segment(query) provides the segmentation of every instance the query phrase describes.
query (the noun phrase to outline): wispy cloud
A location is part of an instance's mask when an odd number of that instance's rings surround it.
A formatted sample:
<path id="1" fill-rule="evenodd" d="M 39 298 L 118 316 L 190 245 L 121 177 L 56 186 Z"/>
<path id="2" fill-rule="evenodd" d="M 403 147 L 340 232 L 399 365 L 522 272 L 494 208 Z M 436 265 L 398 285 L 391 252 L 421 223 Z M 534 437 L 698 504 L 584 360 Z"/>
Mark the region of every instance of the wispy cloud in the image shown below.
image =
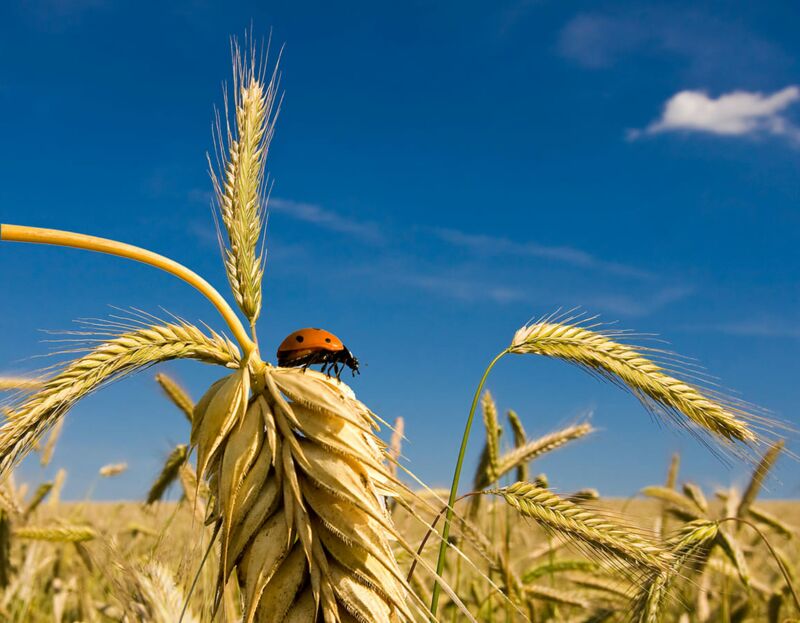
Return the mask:
<path id="1" fill-rule="evenodd" d="M 683 300 L 696 290 L 690 286 L 668 286 L 638 294 L 611 294 L 601 291 L 547 292 L 532 286 L 523 287 L 499 284 L 468 275 L 454 275 L 450 270 L 445 273 L 405 271 L 395 271 L 389 278 L 397 283 L 428 292 L 442 298 L 465 302 L 489 302 L 497 304 L 507 304 L 522 303 L 530 305 L 558 307 L 573 307 L 578 306 L 595 311 L 608 313 L 623 317 L 642 317 L 650 315 L 673 303 Z M 384 273 L 382 280 L 388 278 Z"/>
<path id="2" fill-rule="evenodd" d="M 300 202 L 279 198 L 271 198 L 269 202 L 270 210 L 275 211 L 295 219 L 306 222 L 325 229 L 353 237 L 367 243 L 378 244 L 384 242 L 385 238 L 379 227 L 375 223 L 361 221 L 345 217 L 338 213 L 326 209 L 316 204 Z"/>
<path id="3" fill-rule="evenodd" d="M 109 8 L 114 5 L 112 0 L 31 0 L 30 2 L 24 3 L 28 16 L 33 17 L 37 25 L 43 30 L 60 32 L 80 23 L 85 15 L 98 10 Z"/>
<path id="4" fill-rule="evenodd" d="M 753 80 L 763 80 L 765 66 L 774 71 L 791 66 L 792 60 L 772 43 L 752 32 L 740 23 L 731 21 L 691 8 L 683 10 L 654 6 L 647 6 L 640 9 L 621 12 L 600 12 L 582 13 L 571 19 L 561 31 L 558 43 L 558 50 L 562 56 L 590 69 L 602 69 L 610 67 L 628 56 L 638 59 L 647 54 L 678 59 L 684 63 L 686 70 L 695 79 L 715 79 L 715 84 L 731 79 L 742 80 L 745 75 Z"/>
<path id="5" fill-rule="evenodd" d="M 712 332 L 725 334 L 733 336 L 800 339 L 800 326 L 780 320 L 768 319 L 750 319 L 690 326 L 686 328 L 693 332 Z"/>
<path id="6" fill-rule="evenodd" d="M 507 238 L 477 234 L 472 234 L 452 229 L 436 229 L 432 232 L 442 240 L 453 245 L 463 247 L 484 255 L 530 257 L 546 259 L 576 267 L 585 268 L 619 276 L 650 280 L 656 276 L 645 270 L 615 262 L 603 260 L 583 250 L 567 246 L 548 246 L 529 241 L 520 243 Z"/>
<path id="7" fill-rule="evenodd" d="M 531 295 L 523 289 L 517 287 L 500 285 L 466 277 L 455 277 L 451 274 L 433 274 L 429 272 L 400 272 L 394 274 L 392 278 L 398 282 L 406 285 L 444 298 L 467 302 L 487 301 L 499 304 L 507 304 L 531 300 Z"/>
<path id="8" fill-rule="evenodd" d="M 665 104 L 661 118 L 653 122 L 643 130 L 635 130 L 628 134 L 631 139 L 641 135 L 680 131 L 685 132 L 698 132 L 729 136 L 746 136 L 766 133 L 800 141 L 800 130 L 782 114 L 793 104 L 800 100 L 800 87 L 790 86 L 771 94 L 764 94 L 759 92 L 735 91 L 714 98 L 702 91 L 685 90 L 674 95 Z"/>
<path id="9" fill-rule="evenodd" d="M 582 302 L 587 308 L 598 309 L 623 316 L 638 317 L 648 316 L 671 304 L 687 298 L 695 292 L 695 287 L 690 285 L 669 285 L 641 295 L 617 294 L 588 293 Z"/>

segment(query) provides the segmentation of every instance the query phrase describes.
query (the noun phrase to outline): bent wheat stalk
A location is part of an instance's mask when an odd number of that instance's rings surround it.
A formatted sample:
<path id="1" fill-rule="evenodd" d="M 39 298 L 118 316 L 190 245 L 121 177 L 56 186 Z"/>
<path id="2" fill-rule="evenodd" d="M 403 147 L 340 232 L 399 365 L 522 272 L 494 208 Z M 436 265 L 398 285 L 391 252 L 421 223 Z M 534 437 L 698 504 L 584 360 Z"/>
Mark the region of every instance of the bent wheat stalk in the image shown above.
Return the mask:
<path id="1" fill-rule="evenodd" d="M 502 351 L 489 363 L 477 387 L 466 423 L 454 471 L 437 563 L 437 573 L 441 573 L 444 568 L 454 504 L 474 415 L 483 387 L 491 371 L 498 361 L 508 354 L 535 354 L 561 359 L 618 384 L 632 392 L 651 413 L 668 417 L 683 427 L 692 422 L 696 428 L 731 446 L 738 442 L 752 446 L 762 441 L 748 422 L 759 418 L 700 389 L 666 372 L 664 368 L 645 356 L 644 351 L 612 339 L 619 334 L 606 334 L 580 325 L 552 321 L 548 319 L 521 327 L 514 335 L 510 345 Z M 431 612 L 434 616 L 438 610 L 439 588 L 435 584 L 432 591 Z"/>
<path id="2" fill-rule="evenodd" d="M 199 291 L 214 305 L 228 325 L 247 355 L 255 347 L 239 319 L 221 294 L 204 279 L 184 266 L 166 257 L 135 246 L 107 239 L 64 231 L 6 224 L 0 224 L 0 241 L 35 243 L 77 248 L 118 256 L 144 263 L 174 275 L 192 286 Z"/>

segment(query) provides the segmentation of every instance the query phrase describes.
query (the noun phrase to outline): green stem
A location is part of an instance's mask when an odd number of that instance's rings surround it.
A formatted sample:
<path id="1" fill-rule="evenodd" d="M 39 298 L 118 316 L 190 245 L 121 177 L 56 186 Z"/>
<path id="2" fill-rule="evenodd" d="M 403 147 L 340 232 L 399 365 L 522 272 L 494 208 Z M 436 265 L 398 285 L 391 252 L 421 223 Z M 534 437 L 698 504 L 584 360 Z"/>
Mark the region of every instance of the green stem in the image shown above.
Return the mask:
<path id="1" fill-rule="evenodd" d="M 493 359 L 486 369 L 479 383 L 475 393 L 465 427 L 455 468 L 445 518 L 438 555 L 436 571 L 437 578 L 434 579 L 434 583 L 430 607 L 432 618 L 435 618 L 438 608 L 438 604 L 441 590 L 438 579 L 442 574 L 444 567 L 447 550 L 449 546 L 448 541 L 453 513 L 462 469 L 469 437 L 477 405 L 479 401 L 481 392 L 489 374 L 496 363 L 505 355 L 509 353 L 511 349 L 505 349 Z"/>

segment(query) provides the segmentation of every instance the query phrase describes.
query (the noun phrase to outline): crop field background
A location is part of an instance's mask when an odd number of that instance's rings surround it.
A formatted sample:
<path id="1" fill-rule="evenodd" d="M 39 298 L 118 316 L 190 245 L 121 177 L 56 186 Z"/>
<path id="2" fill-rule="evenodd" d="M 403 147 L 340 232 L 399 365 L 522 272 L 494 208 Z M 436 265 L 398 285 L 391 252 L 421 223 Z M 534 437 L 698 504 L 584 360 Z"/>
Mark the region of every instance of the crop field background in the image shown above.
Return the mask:
<path id="1" fill-rule="evenodd" d="M 647 3 L 619 0 L 579 7 L 543 1 L 422 5 L 175 2 L 153 8 L 115 0 L 35 0 L 4 3 L 0 12 L 0 255 L 0 623 L 800 623 L 800 530 L 797 354 L 800 271 L 797 170 L 800 162 L 799 8 L 792 3 Z"/>

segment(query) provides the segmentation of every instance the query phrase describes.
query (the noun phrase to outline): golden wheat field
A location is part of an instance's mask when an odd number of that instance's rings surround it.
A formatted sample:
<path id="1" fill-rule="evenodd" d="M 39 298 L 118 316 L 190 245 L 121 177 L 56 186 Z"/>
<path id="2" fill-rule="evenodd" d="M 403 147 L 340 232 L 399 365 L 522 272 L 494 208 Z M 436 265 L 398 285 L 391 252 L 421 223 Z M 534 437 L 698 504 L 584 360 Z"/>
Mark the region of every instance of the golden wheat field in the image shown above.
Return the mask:
<path id="1" fill-rule="evenodd" d="M 313 623 L 485 622 L 786 623 L 800 620 L 800 504 L 759 499 L 776 459 L 791 453 L 784 440 L 790 433 L 759 410 L 700 383 L 678 356 L 635 344 L 634 336 L 581 315 L 557 312 L 508 331 L 507 345 L 488 363 L 465 421 L 450 490 L 428 490 L 402 458 L 403 443 L 414 436 L 401 419 L 386 423 L 339 378 L 344 369 L 359 370 L 359 362 L 334 335 L 312 328 L 292 333 L 280 347 L 276 363 L 260 347 L 256 326 L 262 309 L 268 193 L 266 161 L 281 102 L 280 74 L 249 41 L 233 48 L 234 73 L 229 97 L 215 127 L 216 157 L 209 158 L 220 245 L 230 293 L 224 295 L 198 274 L 170 258 L 123 242 L 63 231 L 4 224 L 0 230 L 0 255 L 9 243 L 47 244 L 114 255 L 157 268 L 191 285 L 212 304 L 227 327 L 225 333 L 175 317 L 163 319 L 140 312 L 90 325 L 65 363 L 28 378 L 0 378 L 3 414 L 0 444 L 0 620 L 18 623 L 136 622 Z M 679 455 L 663 468 L 664 479 L 643 488 L 635 500 L 603 499 L 591 488 L 568 493 L 554 490 L 536 462 L 549 452 L 570 452 L 572 443 L 594 432 L 591 422 L 579 422 L 530 438 L 516 412 L 501 413 L 484 385 L 496 362 L 508 356 L 556 358 L 633 394 L 648 413 L 683 428 L 732 461 L 750 462 L 748 486 L 704 491 L 680 470 Z M 21 482 L 16 468 L 29 455 L 47 464 L 73 406 L 114 380 L 178 358 L 215 366 L 220 378 L 195 400 L 163 372 L 155 377 L 176 418 L 187 418 L 192 433 L 169 453 L 145 500 L 124 503 L 62 502 L 60 493 L 69 465 L 51 482 Z M 474 473 L 462 474 L 468 440 L 484 446 Z M 113 479 L 128 468 L 122 463 L 103 466 L 98 476 Z"/>

